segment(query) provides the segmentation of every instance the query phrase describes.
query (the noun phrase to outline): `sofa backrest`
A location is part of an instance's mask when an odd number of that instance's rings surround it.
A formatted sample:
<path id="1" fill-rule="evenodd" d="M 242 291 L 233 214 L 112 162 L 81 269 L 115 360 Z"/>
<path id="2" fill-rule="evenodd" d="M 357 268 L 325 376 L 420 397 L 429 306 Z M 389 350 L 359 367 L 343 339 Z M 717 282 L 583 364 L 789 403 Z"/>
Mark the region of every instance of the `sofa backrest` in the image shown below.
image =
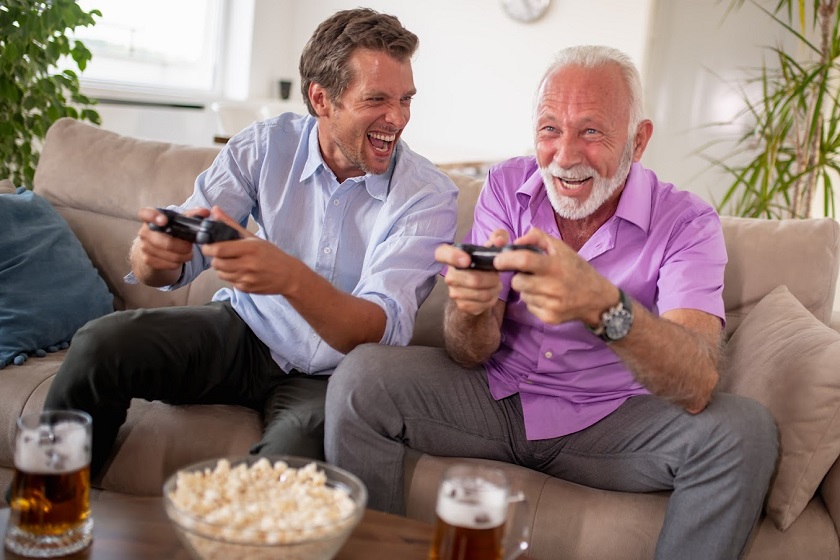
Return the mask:
<path id="1" fill-rule="evenodd" d="M 126 309 L 199 303 L 209 300 L 220 284 L 213 271 L 205 272 L 189 286 L 170 292 L 164 292 L 142 285 L 130 285 L 123 282 L 123 276 L 129 272 L 127 253 L 140 225 L 136 212 L 144 206 L 159 207 L 183 202 L 191 193 L 196 176 L 210 165 L 219 149 L 183 146 L 128 137 L 68 118 L 55 121 L 48 131 L 34 179 L 34 191 L 51 202 L 68 223 L 83 245 L 114 296 L 116 309 Z"/>
<path id="2" fill-rule="evenodd" d="M 142 206 L 161 206 L 180 203 L 192 192 L 195 177 L 212 163 L 219 149 L 184 146 L 126 137 L 66 117 L 58 121 L 48 131 L 34 181 L 34 191 L 49 200 L 69 223 L 114 295 L 117 309 L 203 303 L 222 285 L 212 270 L 206 271 L 191 285 L 172 292 L 162 292 L 146 286 L 125 284 L 121 279 L 129 270 L 126 255 L 139 227 L 135 212 Z M 729 258 L 725 278 L 724 300 L 727 316 L 727 335 L 731 334 L 756 303 L 777 286 L 784 285 L 821 321 L 828 324 L 832 313 L 840 259 L 840 224 L 829 218 L 779 221 L 728 217 L 721 217 Z M 418 313 L 413 344 L 442 346 L 441 324 L 448 293 L 443 280 L 438 278 L 437 285 Z M 456 239 L 463 240 L 472 225 L 474 206 L 484 180 L 452 172 L 451 177 L 459 189 L 459 215 Z"/>
<path id="3" fill-rule="evenodd" d="M 731 335 L 751 309 L 766 295 L 781 285 L 786 285 L 792 294 L 823 323 L 829 325 L 833 310 L 840 258 L 840 225 L 835 219 L 826 218 L 773 220 L 742 218 L 722 216 L 721 220 L 729 259 L 725 272 L 724 287 L 724 301 L 727 317 L 727 335 Z"/>

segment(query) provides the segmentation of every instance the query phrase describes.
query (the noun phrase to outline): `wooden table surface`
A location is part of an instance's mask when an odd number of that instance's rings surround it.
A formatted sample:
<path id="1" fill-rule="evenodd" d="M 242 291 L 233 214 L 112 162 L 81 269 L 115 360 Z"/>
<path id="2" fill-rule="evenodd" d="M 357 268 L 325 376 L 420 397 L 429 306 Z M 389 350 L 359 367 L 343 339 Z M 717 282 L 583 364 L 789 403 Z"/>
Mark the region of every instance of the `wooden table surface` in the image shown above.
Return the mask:
<path id="1" fill-rule="evenodd" d="M 103 560 L 140 560 L 159 559 L 190 560 L 189 554 L 182 546 L 164 510 L 161 498 L 155 496 L 149 498 L 102 494 L 98 500 L 92 502 L 92 511 L 94 518 L 94 543 L 85 551 L 61 558 L 70 559 Z M 361 522 L 335 558 L 339 560 L 369 560 L 373 558 L 393 558 L 401 560 L 426 560 L 433 530 L 430 525 L 414 520 L 372 510 L 367 510 Z M 9 509 L 5 508 L 0 511 L 0 525 L 3 535 L 8 522 Z M 20 559 L 20 556 L 0 548 L 0 559 Z"/>

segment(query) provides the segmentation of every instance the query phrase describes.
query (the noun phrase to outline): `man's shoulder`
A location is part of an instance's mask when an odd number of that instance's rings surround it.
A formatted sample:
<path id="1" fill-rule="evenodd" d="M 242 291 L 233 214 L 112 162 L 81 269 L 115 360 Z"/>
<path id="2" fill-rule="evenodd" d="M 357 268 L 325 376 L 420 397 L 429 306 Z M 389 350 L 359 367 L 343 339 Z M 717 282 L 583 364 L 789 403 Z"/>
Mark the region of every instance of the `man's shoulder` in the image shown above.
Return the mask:
<path id="1" fill-rule="evenodd" d="M 649 182 L 651 190 L 651 205 L 654 213 L 680 214 L 693 216 L 700 215 L 718 214 L 711 204 L 695 193 L 689 190 L 677 187 L 672 183 L 660 179 L 652 170 L 645 168 L 640 165 L 639 168 Z"/>
<path id="2" fill-rule="evenodd" d="M 275 116 L 255 123 L 255 126 L 264 129 L 268 135 L 281 135 L 292 134 L 299 135 L 312 129 L 317 124 L 317 119 L 307 114 L 303 115 L 287 112 Z"/>
<path id="3" fill-rule="evenodd" d="M 400 140 L 392 177 L 392 188 L 424 189 L 442 193 L 447 192 L 457 192 L 457 188 L 451 178 L 427 158 L 413 151 L 404 143 Z"/>
<path id="4" fill-rule="evenodd" d="M 508 185 L 513 185 L 515 189 L 521 186 L 540 169 L 534 156 L 518 156 L 502 161 L 491 166 L 488 171 L 488 182 L 492 184 L 503 186 Z"/>

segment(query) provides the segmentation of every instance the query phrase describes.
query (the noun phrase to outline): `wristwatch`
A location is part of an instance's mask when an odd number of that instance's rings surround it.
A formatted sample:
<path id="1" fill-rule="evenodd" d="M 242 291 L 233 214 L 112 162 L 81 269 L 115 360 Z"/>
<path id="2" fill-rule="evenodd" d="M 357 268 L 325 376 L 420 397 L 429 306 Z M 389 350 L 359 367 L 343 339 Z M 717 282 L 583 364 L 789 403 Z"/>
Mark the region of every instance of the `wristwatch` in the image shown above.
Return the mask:
<path id="1" fill-rule="evenodd" d="M 631 303 L 629 298 L 623 291 L 619 289 L 619 302 L 610 308 L 601 315 L 601 320 L 598 326 L 594 328 L 587 325 L 590 331 L 607 343 L 618 341 L 625 337 L 629 332 L 633 322 L 633 313 Z"/>

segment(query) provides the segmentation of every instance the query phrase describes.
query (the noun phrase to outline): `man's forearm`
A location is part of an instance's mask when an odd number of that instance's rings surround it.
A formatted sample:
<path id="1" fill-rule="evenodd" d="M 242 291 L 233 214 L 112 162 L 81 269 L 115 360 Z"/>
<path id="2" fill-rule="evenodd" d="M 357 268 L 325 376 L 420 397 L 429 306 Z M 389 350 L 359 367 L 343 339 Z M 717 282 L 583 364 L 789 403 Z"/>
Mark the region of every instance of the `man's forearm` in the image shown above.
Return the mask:
<path id="1" fill-rule="evenodd" d="M 338 351 L 346 354 L 360 344 L 380 342 L 385 332 L 387 317 L 384 310 L 374 302 L 353 296 L 336 288 L 325 279 L 298 261 L 296 264 L 298 268 L 297 278 L 283 295 L 327 344 Z"/>
<path id="2" fill-rule="evenodd" d="M 444 338 L 446 351 L 455 362 L 465 367 L 471 367 L 481 364 L 495 352 L 499 345 L 501 336 L 500 325 L 494 308 L 489 309 L 480 315 L 476 316 L 459 311 L 451 300 L 446 307 L 444 321 Z"/>
<path id="3" fill-rule="evenodd" d="M 144 284 L 154 287 L 159 287 L 172 285 L 179 279 L 183 269 L 183 265 L 180 269 L 166 270 L 154 269 L 144 263 L 140 254 L 139 247 L 136 239 L 129 253 L 129 262 L 132 272 L 137 280 Z"/>
<path id="4" fill-rule="evenodd" d="M 711 323 L 719 319 L 709 316 L 705 317 L 697 330 L 667 319 L 656 317 L 637 304 L 634 308 L 634 325 L 627 337 L 612 345 L 614 351 L 632 371 L 639 382 L 653 394 L 660 396 L 694 413 L 702 411 L 706 406 L 719 379 L 720 334 Z"/>

